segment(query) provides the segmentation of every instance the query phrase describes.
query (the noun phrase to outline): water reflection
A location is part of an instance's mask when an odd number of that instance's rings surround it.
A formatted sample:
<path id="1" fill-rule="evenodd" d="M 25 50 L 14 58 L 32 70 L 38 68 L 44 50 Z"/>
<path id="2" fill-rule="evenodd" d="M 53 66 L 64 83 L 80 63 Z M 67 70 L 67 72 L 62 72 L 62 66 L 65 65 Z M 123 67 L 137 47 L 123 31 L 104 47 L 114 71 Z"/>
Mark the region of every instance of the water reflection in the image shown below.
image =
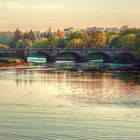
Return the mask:
<path id="1" fill-rule="evenodd" d="M 42 84 L 46 85 L 45 89 L 49 92 L 51 92 L 51 88 L 52 88 L 56 89 L 55 93 L 57 97 L 62 98 L 66 98 L 71 101 L 75 103 L 82 103 L 80 102 L 91 104 L 114 104 L 135 105 L 139 106 L 140 104 L 140 99 L 139 101 L 140 95 L 140 87 L 137 81 L 137 79 L 139 79 L 140 74 L 138 73 L 133 74 L 131 73 L 119 73 L 115 73 L 87 72 L 81 72 L 59 71 L 48 71 L 47 68 L 40 68 L 36 69 L 18 69 L 11 73 L 9 77 L 5 76 L 2 78 L 11 80 L 15 80 L 18 87 L 23 86 L 27 87 L 37 85 L 41 88 Z M 47 89 L 47 86 L 50 86 L 50 89 Z M 135 77 L 136 81 L 132 78 Z M 132 77 L 129 75 L 133 75 Z"/>
<path id="2" fill-rule="evenodd" d="M 53 68 L 59 70 L 65 70 L 78 71 L 82 70 L 80 71 L 87 70 L 108 70 L 123 69 L 121 70 L 126 69 L 128 69 L 133 66 L 133 64 L 129 64 L 115 63 L 103 63 L 103 60 L 99 58 L 97 59 L 93 59 L 85 63 L 75 63 L 75 61 L 71 60 L 72 61 L 68 61 L 56 60 L 56 62 L 52 64 L 49 64 L 44 56 L 37 57 L 35 56 L 30 57 L 32 56 L 28 57 L 28 62 L 34 65 L 46 65 L 46 62 L 47 64 L 47 67 Z"/>
<path id="3" fill-rule="evenodd" d="M 5 140 L 26 139 L 41 140 L 50 139 L 54 140 L 56 139 L 61 140 L 72 139 L 85 140 L 89 139 L 108 140 L 139 140 L 140 138 L 140 89 L 140 85 L 131 82 L 131 77 L 126 73 L 105 73 L 97 72 L 67 71 L 61 71 L 51 70 L 51 67 L 30 67 L 22 69 L 0 70 L 0 90 L 1 88 L 0 97 L 0 139 Z M 133 73 L 133 77 L 140 77 L 139 73 Z M 123 77 L 127 77 L 127 83 Z"/>
<path id="4" fill-rule="evenodd" d="M 115 78 L 120 79 L 126 82 L 126 83 L 136 85 L 140 85 L 140 72 L 123 72 L 119 73 L 114 73 L 113 76 Z"/>

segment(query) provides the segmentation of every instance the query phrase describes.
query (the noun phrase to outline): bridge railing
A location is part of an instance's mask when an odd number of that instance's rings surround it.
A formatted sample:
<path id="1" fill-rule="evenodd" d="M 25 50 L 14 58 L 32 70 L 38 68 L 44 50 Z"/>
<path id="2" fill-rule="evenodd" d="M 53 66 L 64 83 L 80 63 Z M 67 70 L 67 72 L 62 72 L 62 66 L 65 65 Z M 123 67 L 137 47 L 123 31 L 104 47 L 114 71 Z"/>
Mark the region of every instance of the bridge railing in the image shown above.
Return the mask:
<path id="1" fill-rule="evenodd" d="M 0 51 L 33 51 L 31 50 L 38 51 L 44 51 L 47 50 L 45 51 L 50 50 L 87 50 L 102 51 L 133 51 L 133 49 L 131 48 L 1 48 Z"/>

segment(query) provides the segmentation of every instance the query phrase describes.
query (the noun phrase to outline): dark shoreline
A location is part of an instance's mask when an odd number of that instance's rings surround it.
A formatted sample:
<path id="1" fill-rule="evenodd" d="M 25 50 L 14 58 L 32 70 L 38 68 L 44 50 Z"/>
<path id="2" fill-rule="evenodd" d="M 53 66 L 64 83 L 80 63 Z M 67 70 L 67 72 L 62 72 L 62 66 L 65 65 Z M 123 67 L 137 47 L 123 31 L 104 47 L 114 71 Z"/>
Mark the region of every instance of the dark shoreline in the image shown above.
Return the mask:
<path id="1" fill-rule="evenodd" d="M 93 68 L 85 69 L 81 70 L 77 68 L 63 69 L 59 69 L 58 72 L 59 70 L 64 71 L 62 70 L 71 71 L 76 71 L 95 72 L 93 71 L 98 72 L 114 72 L 112 71 L 117 72 L 117 71 L 120 72 L 118 71 L 123 72 L 123 71 L 130 72 L 140 72 L 140 63 L 136 63 L 138 64 L 132 64 L 131 66 L 127 67 L 123 66 L 125 67 L 116 67 L 118 68 L 112 67 L 107 67 L 105 66 L 104 68 L 104 66 L 100 68 Z M 0 69 L 11 68 L 21 68 L 19 67 L 23 68 L 27 66 L 35 66 L 30 64 L 29 63 L 24 61 L 24 60 L 16 58 L 13 59 L 13 58 L 7 60 L 7 58 L 3 58 L 5 59 L 0 60 Z M 52 71 L 54 71 L 53 69 Z"/>

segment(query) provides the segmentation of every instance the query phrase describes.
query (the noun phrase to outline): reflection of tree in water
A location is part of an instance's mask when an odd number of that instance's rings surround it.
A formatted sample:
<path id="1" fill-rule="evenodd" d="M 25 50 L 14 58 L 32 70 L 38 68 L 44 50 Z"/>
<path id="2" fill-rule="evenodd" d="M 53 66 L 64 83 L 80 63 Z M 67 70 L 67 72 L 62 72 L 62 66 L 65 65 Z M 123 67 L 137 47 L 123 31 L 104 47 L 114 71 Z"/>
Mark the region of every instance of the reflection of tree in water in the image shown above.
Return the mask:
<path id="1" fill-rule="evenodd" d="M 32 79 L 33 76 L 31 75 L 34 75 L 34 71 L 28 71 L 25 69 L 23 69 L 19 70 L 21 69 L 17 70 L 16 71 L 15 75 L 16 73 L 16 81 L 15 79 L 17 86 L 20 85 L 24 84 L 26 86 L 28 84 L 32 85 L 34 81 L 33 77 Z"/>
<path id="2" fill-rule="evenodd" d="M 133 83 L 131 82 L 132 76 L 135 80 L 135 75 L 132 74 L 130 77 L 129 74 L 120 73 L 116 74 L 110 73 L 90 72 L 79 72 L 59 71 L 49 71 L 42 69 L 44 70 L 22 70 L 17 72 L 17 84 L 23 84 L 27 85 L 32 84 L 32 85 L 37 82 L 42 83 L 46 85 L 46 91 L 48 86 L 50 85 L 57 90 L 56 94 L 57 98 L 63 98 L 70 101 L 74 103 L 85 103 L 92 104 L 96 103 L 100 104 L 106 103 L 110 104 L 121 101 L 122 100 L 138 98 L 140 97 L 140 86 L 137 86 L 133 84 L 127 84 L 129 83 Z M 139 79 L 136 75 L 136 80 L 140 81 L 139 80 Z"/>
<path id="3" fill-rule="evenodd" d="M 112 104 L 116 103 L 123 104 L 130 101 L 130 105 L 132 100 L 140 97 L 140 92 L 139 94 L 140 87 L 138 86 L 131 85 L 118 79 L 114 79 L 112 76 L 112 74 L 93 72 L 95 73 L 83 73 L 74 76 L 72 75 L 71 74 L 69 78 L 67 78 L 67 86 L 70 86 L 71 88 L 71 92 L 72 94 L 63 95 L 63 96 L 67 96 L 67 98 L 72 100 L 74 102 L 81 102 L 91 104 L 96 103 L 101 104 L 105 103 Z M 133 104 L 134 103 L 135 101 L 131 103 Z"/>
<path id="4" fill-rule="evenodd" d="M 117 73 L 113 74 L 113 78 L 116 78 L 124 81 L 130 84 L 136 85 L 140 85 L 140 73 L 136 72 L 128 72 L 130 73 L 126 72 L 120 72 L 122 73 Z"/>

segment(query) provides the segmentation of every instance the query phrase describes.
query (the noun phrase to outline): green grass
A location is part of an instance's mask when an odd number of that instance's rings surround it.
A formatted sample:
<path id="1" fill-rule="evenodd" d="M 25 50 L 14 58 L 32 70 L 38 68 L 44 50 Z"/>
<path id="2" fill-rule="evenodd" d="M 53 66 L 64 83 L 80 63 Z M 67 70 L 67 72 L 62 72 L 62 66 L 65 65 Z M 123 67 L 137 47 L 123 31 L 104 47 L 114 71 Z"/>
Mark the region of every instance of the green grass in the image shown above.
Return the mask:
<path id="1" fill-rule="evenodd" d="M 16 62 L 18 60 L 23 60 L 19 58 L 0 58 L 0 62 L 5 62 L 9 63 Z"/>

